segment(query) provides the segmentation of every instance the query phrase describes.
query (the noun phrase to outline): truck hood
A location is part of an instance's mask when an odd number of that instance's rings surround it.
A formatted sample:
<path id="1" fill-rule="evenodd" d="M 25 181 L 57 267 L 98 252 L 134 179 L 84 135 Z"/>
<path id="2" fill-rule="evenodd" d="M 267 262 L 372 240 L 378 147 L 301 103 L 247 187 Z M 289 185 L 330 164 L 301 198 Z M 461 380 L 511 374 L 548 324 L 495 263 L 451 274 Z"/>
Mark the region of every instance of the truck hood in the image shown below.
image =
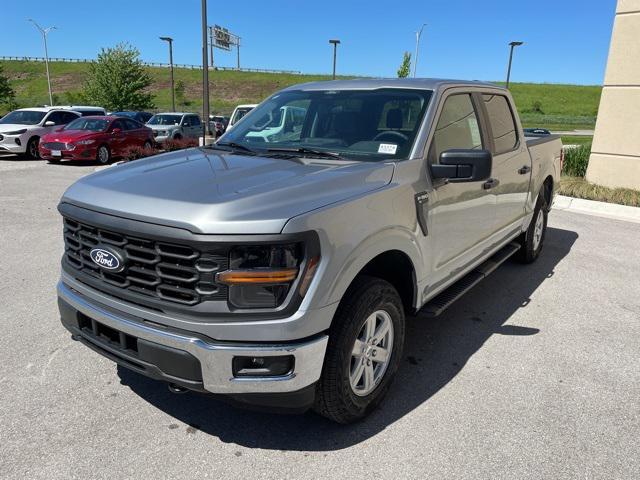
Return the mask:
<path id="1" fill-rule="evenodd" d="M 280 233 L 289 219 L 315 209 L 384 187 L 391 181 L 394 168 L 393 163 L 344 162 L 331 160 L 275 158 L 228 153 L 216 150 L 190 149 L 170 153 L 109 168 L 83 178 L 71 186 L 64 194 L 62 202 L 97 211 L 146 222 L 183 228 L 195 233 L 218 234 L 271 234 Z"/>
<path id="2" fill-rule="evenodd" d="M 151 129 L 160 131 L 165 130 L 172 130 L 180 128 L 180 126 L 178 125 L 148 125 L 148 124 L 144 126 L 146 126 Z"/>

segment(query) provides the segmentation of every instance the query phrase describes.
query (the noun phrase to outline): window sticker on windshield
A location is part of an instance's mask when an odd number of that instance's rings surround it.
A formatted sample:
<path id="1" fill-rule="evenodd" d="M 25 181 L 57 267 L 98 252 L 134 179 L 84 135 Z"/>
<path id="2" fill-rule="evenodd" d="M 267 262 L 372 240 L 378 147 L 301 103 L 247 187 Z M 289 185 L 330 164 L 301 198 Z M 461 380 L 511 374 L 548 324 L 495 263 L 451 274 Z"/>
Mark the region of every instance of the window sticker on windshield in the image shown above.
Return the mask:
<path id="1" fill-rule="evenodd" d="M 381 143 L 378 149 L 378 153 L 395 154 L 397 149 L 397 145 L 395 144 L 391 144 Z"/>

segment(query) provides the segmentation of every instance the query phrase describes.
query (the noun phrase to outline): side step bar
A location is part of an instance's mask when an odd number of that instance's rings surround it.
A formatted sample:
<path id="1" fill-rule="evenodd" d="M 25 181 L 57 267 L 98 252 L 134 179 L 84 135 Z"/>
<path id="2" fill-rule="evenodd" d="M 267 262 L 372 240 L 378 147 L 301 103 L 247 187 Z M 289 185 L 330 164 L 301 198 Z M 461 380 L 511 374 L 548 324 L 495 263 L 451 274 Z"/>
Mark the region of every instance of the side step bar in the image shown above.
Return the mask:
<path id="1" fill-rule="evenodd" d="M 497 252 L 490 258 L 425 304 L 418 314 L 428 317 L 435 317 L 439 315 L 457 300 L 491 273 L 520 249 L 521 245 L 516 242 L 511 242 Z"/>

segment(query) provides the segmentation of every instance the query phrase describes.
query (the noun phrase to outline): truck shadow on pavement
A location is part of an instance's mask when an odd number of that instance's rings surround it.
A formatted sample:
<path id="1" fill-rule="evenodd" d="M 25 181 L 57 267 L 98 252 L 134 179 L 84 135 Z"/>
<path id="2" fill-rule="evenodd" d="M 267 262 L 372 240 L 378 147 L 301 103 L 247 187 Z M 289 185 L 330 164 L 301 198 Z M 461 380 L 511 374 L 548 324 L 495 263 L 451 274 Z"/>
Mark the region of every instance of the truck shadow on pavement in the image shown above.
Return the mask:
<path id="1" fill-rule="evenodd" d="M 505 324 L 518 309 L 526 308 L 534 291 L 547 279 L 553 276 L 555 267 L 569 252 L 578 237 L 577 232 L 548 228 L 544 251 L 533 265 L 521 265 L 513 261 L 508 261 L 436 319 L 408 317 L 404 359 L 388 394 L 379 408 L 363 421 L 347 426 L 334 424 L 311 412 L 301 415 L 279 415 L 240 410 L 204 395 L 194 394 L 175 395 L 168 392 L 165 384 L 152 380 L 123 368 L 117 367 L 121 383 L 156 407 L 184 423 L 184 427 L 188 433 L 212 435 L 227 443 L 233 443 L 249 448 L 303 451 L 331 451 L 350 447 L 372 437 L 426 402 L 457 375 L 469 360 L 492 335 L 536 335 L 539 329 Z M 173 424 L 166 427 L 174 429 L 177 425 Z"/>

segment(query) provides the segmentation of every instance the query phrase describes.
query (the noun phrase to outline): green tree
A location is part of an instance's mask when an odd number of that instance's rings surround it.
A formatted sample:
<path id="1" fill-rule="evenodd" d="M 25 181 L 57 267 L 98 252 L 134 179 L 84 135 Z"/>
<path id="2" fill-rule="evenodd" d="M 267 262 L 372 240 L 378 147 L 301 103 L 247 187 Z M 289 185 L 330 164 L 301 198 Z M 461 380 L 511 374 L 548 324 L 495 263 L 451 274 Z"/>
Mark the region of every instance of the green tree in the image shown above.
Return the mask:
<path id="1" fill-rule="evenodd" d="M 410 73 L 411 59 L 411 53 L 405 51 L 403 55 L 403 59 L 401 65 L 398 70 L 397 73 L 398 78 L 404 78 L 408 77 Z"/>
<path id="2" fill-rule="evenodd" d="M 10 86 L 8 78 L 4 74 L 4 70 L 2 65 L 0 65 L 0 104 L 4 103 L 9 104 L 13 103 L 15 95 L 15 93 L 11 86 Z"/>
<path id="3" fill-rule="evenodd" d="M 139 58 L 139 51 L 135 48 L 126 43 L 122 43 L 113 48 L 102 49 L 95 63 L 90 64 L 88 76 L 85 84 L 83 97 L 89 102 L 103 107 L 108 110 L 114 111 L 125 110 L 141 110 L 154 108 L 153 95 L 145 93 L 145 89 L 151 85 L 152 81 Z"/>
<path id="4" fill-rule="evenodd" d="M 178 80 L 175 85 L 175 93 L 176 103 L 180 106 L 189 106 L 192 102 L 186 98 L 186 86 L 184 80 Z"/>

